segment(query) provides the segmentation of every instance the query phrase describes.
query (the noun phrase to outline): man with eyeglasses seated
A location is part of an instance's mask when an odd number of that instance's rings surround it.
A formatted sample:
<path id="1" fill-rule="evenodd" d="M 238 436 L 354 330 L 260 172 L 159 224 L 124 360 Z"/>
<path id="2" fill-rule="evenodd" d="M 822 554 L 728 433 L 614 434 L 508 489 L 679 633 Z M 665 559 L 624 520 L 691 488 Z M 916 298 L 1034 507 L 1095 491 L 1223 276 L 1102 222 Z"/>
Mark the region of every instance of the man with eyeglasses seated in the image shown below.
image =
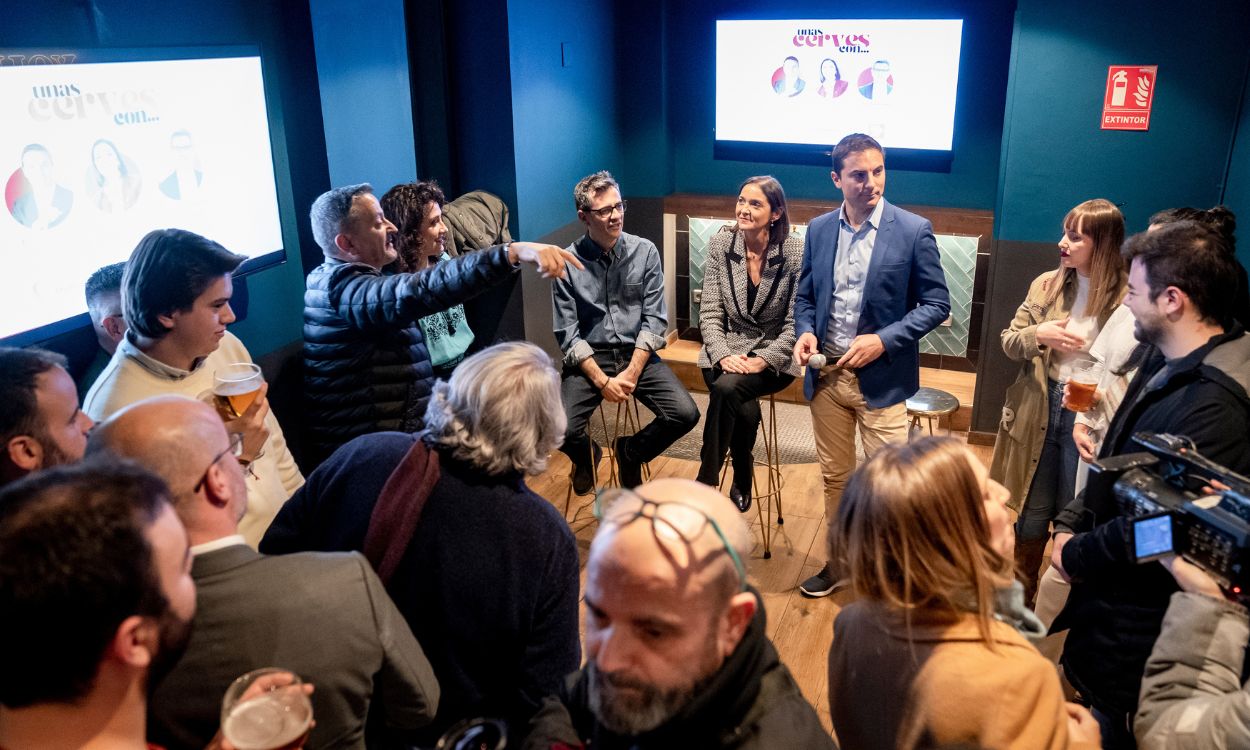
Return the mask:
<path id="1" fill-rule="evenodd" d="M 354 553 L 305 553 L 280 556 L 261 555 L 247 545 L 238 528 L 248 501 L 241 434 L 228 432 L 213 407 L 182 396 L 162 396 L 134 403 L 103 422 L 91 436 L 87 453 L 128 457 L 160 476 L 169 486 L 174 511 L 185 526 L 192 560 L 190 572 L 197 589 L 198 608 L 185 654 L 151 694 L 148 706 L 148 738 L 165 747 L 205 747 L 218 728 L 222 695 L 237 676 L 262 667 L 281 666 L 316 684 L 312 699 L 316 721 L 308 740 L 309 748 L 365 748 L 390 731 L 405 732 L 424 726 L 434 718 L 440 695 L 439 685 L 422 649 L 366 559 Z"/>
<path id="2" fill-rule="evenodd" d="M 572 488 L 579 495 L 594 489 L 594 472 L 603 450 L 591 440 L 585 428 L 600 402 L 623 403 L 634 394 L 656 417 L 633 436 L 619 438 L 613 448 L 623 486 L 632 488 L 641 483 L 641 468 L 697 425 L 700 412 L 683 385 L 655 352 L 666 345 L 667 320 L 659 250 L 651 241 L 622 231 L 626 207 L 616 180 L 605 170 L 580 179 L 573 191 L 578 216 L 587 233 L 567 248 L 585 264 L 584 272 L 557 280 L 553 285 L 553 331 L 564 357 L 562 399 L 568 423 L 562 450 L 573 463 Z"/>
<path id="3" fill-rule="evenodd" d="M 547 698 L 531 724 L 526 750 L 591 747 L 596 748 L 837 748 L 765 634 L 765 614 L 758 594 L 747 586 L 742 560 L 751 547 L 751 535 L 743 518 L 715 489 L 684 479 L 663 479 L 641 486 L 637 494 L 626 490 L 609 490 L 596 501 L 596 514 L 602 521 L 590 548 L 585 592 L 587 664 L 568 678 L 558 695 Z"/>

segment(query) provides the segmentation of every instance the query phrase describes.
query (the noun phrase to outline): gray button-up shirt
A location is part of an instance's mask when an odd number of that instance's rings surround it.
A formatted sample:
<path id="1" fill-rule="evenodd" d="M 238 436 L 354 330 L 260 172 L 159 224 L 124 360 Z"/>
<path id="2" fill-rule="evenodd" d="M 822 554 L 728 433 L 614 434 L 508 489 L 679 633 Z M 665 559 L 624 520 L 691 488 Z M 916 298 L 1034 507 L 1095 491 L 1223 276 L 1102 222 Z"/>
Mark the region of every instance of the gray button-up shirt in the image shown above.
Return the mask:
<path id="1" fill-rule="evenodd" d="M 827 354 L 840 354 L 847 351 L 857 333 L 863 302 L 863 291 L 879 225 L 885 203 L 880 199 L 868 218 L 856 232 L 845 219 L 845 202 L 839 210 L 839 223 L 838 246 L 835 258 L 833 296 L 830 323 L 827 329 L 823 350 Z"/>
<path id="2" fill-rule="evenodd" d="M 575 366 L 599 349 L 632 347 L 653 351 L 665 347 L 667 320 L 663 291 L 663 274 L 658 250 L 651 241 L 624 232 L 610 253 L 605 253 L 587 234 L 568 247 L 585 265 L 585 271 L 573 271 L 553 284 L 554 333 L 567 365 Z"/>

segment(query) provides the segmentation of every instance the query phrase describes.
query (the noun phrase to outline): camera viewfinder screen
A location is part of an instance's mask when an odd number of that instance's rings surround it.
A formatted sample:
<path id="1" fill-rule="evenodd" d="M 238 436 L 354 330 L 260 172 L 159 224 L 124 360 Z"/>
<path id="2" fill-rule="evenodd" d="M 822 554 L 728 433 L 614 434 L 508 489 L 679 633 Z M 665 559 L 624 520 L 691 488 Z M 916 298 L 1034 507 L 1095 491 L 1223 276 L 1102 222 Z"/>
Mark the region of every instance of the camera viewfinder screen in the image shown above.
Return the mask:
<path id="1" fill-rule="evenodd" d="M 1134 522 L 1134 552 L 1139 561 L 1144 559 L 1158 557 L 1171 553 L 1173 549 L 1173 537 L 1172 520 L 1169 515 L 1161 515 L 1140 520 Z"/>

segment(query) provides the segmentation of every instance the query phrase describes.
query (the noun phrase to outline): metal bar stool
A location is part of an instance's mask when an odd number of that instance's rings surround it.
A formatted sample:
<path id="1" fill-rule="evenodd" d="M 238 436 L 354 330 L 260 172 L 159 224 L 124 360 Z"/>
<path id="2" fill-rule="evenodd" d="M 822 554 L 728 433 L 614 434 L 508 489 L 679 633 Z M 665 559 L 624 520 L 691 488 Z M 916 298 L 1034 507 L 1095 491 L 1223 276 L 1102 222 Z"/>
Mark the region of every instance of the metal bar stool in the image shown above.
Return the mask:
<path id="1" fill-rule="evenodd" d="M 763 559 L 770 559 L 773 531 L 772 520 L 775 508 L 777 526 L 784 525 L 782 506 L 782 495 L 784 480 L 781 470 L 777 433 L 776 410 L 774 394 L 767 394 L 768 412 L 766 419 L 762 416 L 759 429 L 763 439 L 766 459 L 762 462 L 753 459 L 753 475 L 752 491 L 764 546 Z M 723 491 L 730 464 L 730 458 L 727 454 L 720 476 L 719 487 Z M 760 468 L 764 469 L 766 481 L 762 484 L 758 480 Z"/>
<path id="2" fill-rule="evenodd" d="M 640 411 L 637 399 L 631 395 L 627 401 L 614 404 L 602 401 L 596 409 L 607 443 L 603 448 L 603 457 L 608 460 L 609 472 L 606 483 L 601 485 L 598 462 L 592 463 L 592 473 L 594 489 L 590 494 L 592 498 L 601 490 L 614 486 L 620 486 L 614 451 L 617 438 L 635 434 L 641 427 Z M 566 520 L 574 493 L 571 478 L 566 493 L 564 512 Z M 615 413 L 611 431 L 606 416 L 606 406 L 615 406 Z M 649 481 L 651 474 L 649 462 L 643 462 L 642 467 L 643 481 Z M 579 508 L 571 522 L 576 519 Z"/>
<path id="3" fill-rule="evenodd" d="M 934 420 L 954 413 L 961 407 L 957 398 L 949 393 L 938 389 L 927 387 L 922 387 L 910 398 L 906 400 L 906 406 L 910 421 L 908 436 L 909 441 L 913 434 L 921 429 L 921 418 L 927 419 L 928 435 L 934 435 Z"/>

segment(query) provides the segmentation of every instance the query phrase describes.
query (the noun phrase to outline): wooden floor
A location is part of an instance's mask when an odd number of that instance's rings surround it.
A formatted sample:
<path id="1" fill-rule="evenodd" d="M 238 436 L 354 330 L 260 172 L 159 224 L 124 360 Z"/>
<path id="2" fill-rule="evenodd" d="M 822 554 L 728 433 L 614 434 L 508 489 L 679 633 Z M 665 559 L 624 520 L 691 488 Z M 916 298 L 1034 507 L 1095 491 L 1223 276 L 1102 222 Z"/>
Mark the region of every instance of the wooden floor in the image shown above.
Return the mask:
<path id="1" fill-rule="evenodd" d="M 758 515 L 754 506 L 748 515 L 757 543 L 746 563 L 752 585 L 761 592 L 768 620 L 767 633 L 809 701 L 813 704 L 827 729 L 831 727 L 827 694 L 827 656 L 832 634 L 832 622 L 839 608 L 850 600 L 847 592 L 820 599 L 806 599 L 799 594 L 797 584 L 820 569 L 826 558 L 821 480 L 817 464 L 783 466 L 784 485 L 783 506 L 785 524 L 774 528 L 771 559 L 764 560 Z M 570 464 L 564 454 L 556 453 L 547 472 L 528 481 L 530 486 L 561 510 L 565 509 Z M 572 498 L 567 515 L 577 537 L 582 568 L 582 586 L 584 591 L 586 557 L 597 524 L 591 515 L 590 496 Z M 698 468 L 697 462 L 661 457 L 650 464 L 652 478 L 672 477 L 695 478 Z M 990 449 L 973 445 L 970 449 L 988 465 Z M 608 470 L 605 458 L 600 471 Z"/>

